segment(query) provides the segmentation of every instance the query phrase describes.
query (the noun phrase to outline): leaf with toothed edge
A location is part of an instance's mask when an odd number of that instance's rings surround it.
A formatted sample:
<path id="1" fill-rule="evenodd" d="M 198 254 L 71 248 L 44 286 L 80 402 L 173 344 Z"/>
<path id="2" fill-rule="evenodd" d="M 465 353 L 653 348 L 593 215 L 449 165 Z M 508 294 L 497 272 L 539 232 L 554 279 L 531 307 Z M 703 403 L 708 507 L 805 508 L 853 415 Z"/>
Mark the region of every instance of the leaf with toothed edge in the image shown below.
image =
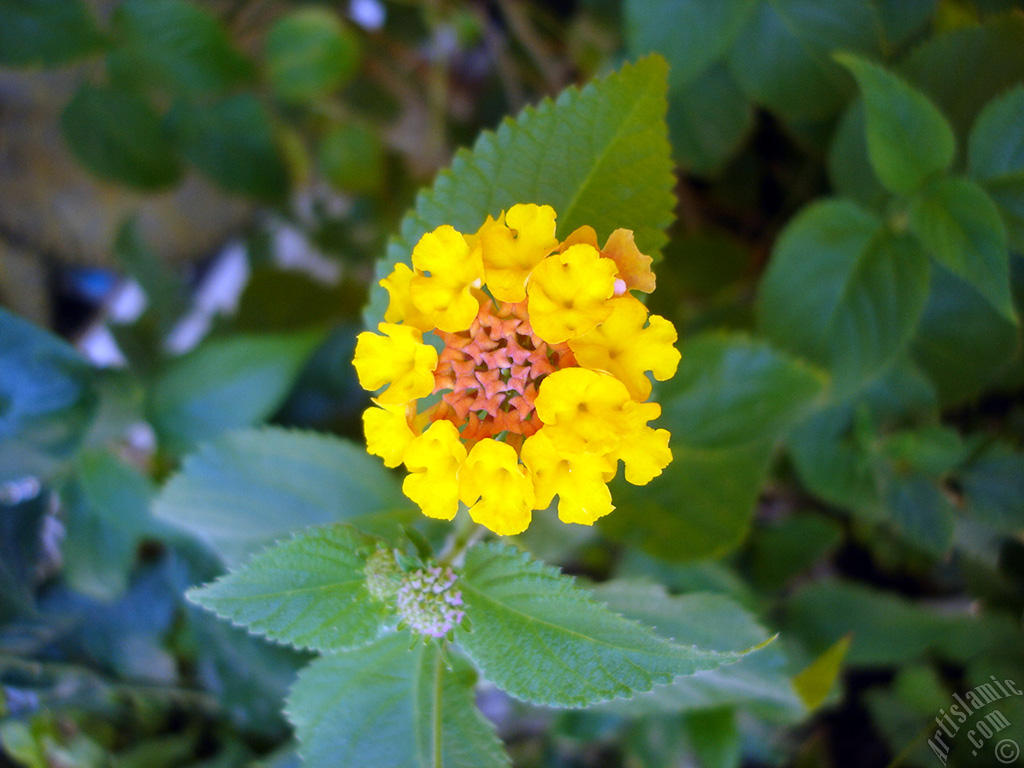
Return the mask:
<path id="1" fill-rule="evenodd" d="M 437 643 L 415 643 L 407 632 L 388 635 L 368 647 L 317 659 L 301 672 L 289 696 L 285 711 L 300 741 L 299 753 L 308 768 L 384 768 L 505 768 L 510 764 L 491 725 L 474 706 L 473 689 L 477 675 L 464 659 L 450 652 L 443 653 Z"/>
<path id="2" fill-rule="evenodd" d="M 388 614 L 385 606 L 372 600 L 365 587 L 364 550 L 373 540 L 347 525 L 336 524 L 312 529 L 271 547 L 256 555 L 243 566 L 207 585 L 188 591 L 189 599 L 237 625 L 276 641 L 302 648 L 324 651 L 336 651 L 365 645 L 376 639 Z"/>
<path id="3" fill-rule="evenodd" d="M 745 652 L 719 651 L 680 645 L 660 637 L 643 625 L 608 610 L 566 576 L 510 546 L 494 543 L 471 548 L 459 581 L 472 631 L 459 628 L 455 637 L 486 678 L 516 698 L 532 703 L 561 707 L 579 707 L 652 689 L 655 684 L 671 682 L 675 677 L 710 669 L 739 660 Z"/>
<path id="4" fill-rule="evenodd" d="M 506 119 L 496 130 L 482 133 L 472 150 L 460 150 L 449 169 L 438 175 L 431 189 L 422 191 L 401 224 L 400 235 L 390 240 L 385 257 L 378 263 L 377 278 L 386 277 L 398 261 L 409 262 L 413 245 L 426 233 L 445 223 L 465 233 L 475 232 L 487 217 L 518 203 L 551 204 L 558 216 L 558 237 L 564 237 L 583 224 L 593 225 L 602 241 L 616 228 L 633 229 L 640 251 L 656 256 L 667 239 L 664 230 L 672 221 L 675 202 L 672 191 L 675 182 L 666 125 L 667 64 L 660 56 L 648 56 L 584 87 L 570 87 L 556 98 L 526 109 L 515 119 Z M 387 291 L 375 284 L 364 317 L 368 327 L 375 327 L 382 319 L 388 303 Z"/>

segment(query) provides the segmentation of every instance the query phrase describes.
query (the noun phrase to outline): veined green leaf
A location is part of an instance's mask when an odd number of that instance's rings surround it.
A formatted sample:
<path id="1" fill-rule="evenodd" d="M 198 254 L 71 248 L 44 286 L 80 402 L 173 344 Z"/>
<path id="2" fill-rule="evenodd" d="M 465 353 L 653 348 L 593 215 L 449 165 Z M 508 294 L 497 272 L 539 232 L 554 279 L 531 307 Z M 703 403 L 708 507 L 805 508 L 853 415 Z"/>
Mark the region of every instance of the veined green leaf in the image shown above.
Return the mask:
<path id="1" fill-rule="evenodd" d="M 184 460 L 182 468 L 164 487 L 154 506 L 155 515 L 185 528 L 210 545 L 228 565 L 234 565 L 250 553 L 303 527 L 346 521 L 360 528 L 371 527 L 377 515 L 410 508 L 393 477 L 359 445 L 333 437 L 274 428 L 229 433 Z"/>
<path id="2" fill-rule="evenodd" d="M 377 637 L 387 614 L 384 606 L 372 599 L 365 586 L 365 548 L 370 540 L 349 525 L 335 524 L 300 533 L 259 553 L 236 570 L 207 585 L 191 590 L 187 595 L 189 599 L 238 625 L 274 640 L 298 647 L 323 651 L 337 651 L 365 645 Z"/>
<path id="3" fill-rule="evenodd" d="M 656 255 L 667 240 L 663 230 L 671 223 L 674 209 L 673 170 L 664 117 L 666 109 L 667 68 L 663 59 L 651 55 L 581 89 L 569 88 L 554 101 L 548 100 L 526 110 L 514 120 L 508 118 L 496 131 L 483 133 L 472 149 L 458 152 L 450 170 L 439 174 L 432 188 L 419 193 L 414 209 L 403 218 L 399 236 L 390 241 L 385 258 L 377 264 L 377 277 L 384 278 L 398 261 L 409 261 L 412 248 L 423 234 L 447 223 L 464 232 L 475 232 L 487 217 L 518 203 L 550 204 L 558 215 L 558 235 L 562 238 L 583 224 L 594 226 L 601 241 L 617 228 L 632 229 L 641 252 Z M 387 291 L 375 285 L 365 315 L 367 325 L 374 328 L 382 319 L 388 303 Z"/>
<path id="4" fill-rule="evenodd" d="M 471 548 L 459 581 L 472 630 L 457 629 L 457 640 L 489 680 L 510 694 L 525 701 L 554 706 L 577 707 L 649 690 L 657 683 L 669 683 L 674 677 L 714 668 L 738 660 L 744 653 L 679 645 L 658 636 L 644 626 L 607 610 L 555 569 L 537 561 L 511 547 L 495 543 Z"/>
<path id="5" fill-rule="evenodd" d="M 781 348 L 800 355 L 830 370 L 837 391 L 845 394 L 856 390 L 888 364 L 908 345 L 924 309 L 928 294 L 929 262 L 912 238 L 897 236 L 886 230 L 878 217 L 850 201 L 836 199 L 815 203 L 799 213 L 785 229 L 776 244 L 760 290 L 758 309 L 759 324 L 771 341 Z"/>
<path id="6" fill-rule="evenodd" d="M 928 178 L 948 169 L 955 157 L 956 143 L 952 127 L 934 104 L 925 95 L 879 65 L 847 53 L 835 55 L 836 60 L 845 66 L 858 81 L 865 105 L 868 153 L 874 170 L 882 184 L 894 192 L 908 193 L 918 189 Z"/>
<path id="7" fill-rule="evenodd" d="M 1007 320 L 1017 323 L 1010 290 L 1010 273 L 1006 231 L 997 208 L 985 191 L 974 182 L 960 178 L 941 178 L 929 185 L 912 198 L 909 210 L 910 229 L 927 251 L 953 272 L 970 284 Z"/>
<path id="8" fill-rule="evenodd" d="M 409 650 L 414 641 L 407 633 L 390 634 L 370 646 L 318 659 L 301 672 L 286 704 L 286 714 L 294 726 L 300 743 L 299 752 L 308 768 L 470 768 L 499 768 L 510 765 L 491 726 L 475 708 L 473 694 L 476 675 L 467 662 L 453 653 L 443 659 L 438 644 L 419 643 Z"/>

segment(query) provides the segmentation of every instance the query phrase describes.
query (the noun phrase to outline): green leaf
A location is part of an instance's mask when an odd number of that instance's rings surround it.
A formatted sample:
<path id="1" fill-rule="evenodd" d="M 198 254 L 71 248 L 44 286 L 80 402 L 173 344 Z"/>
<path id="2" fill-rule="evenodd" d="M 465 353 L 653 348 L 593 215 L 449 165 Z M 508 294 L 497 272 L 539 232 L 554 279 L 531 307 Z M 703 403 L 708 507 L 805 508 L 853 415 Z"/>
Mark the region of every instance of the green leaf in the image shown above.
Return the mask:
<path id="1" fill-rule="evenodd" d="M 1017 13 L 990 18 L 979 25 L 961 28 L 931 38 L 915 48 L 900 66 L 906 77 L 934 101 L 953 125 L 958 135 L 965 136 L 984 105 L 1009 88 L 1024 81 L 1024 17 Z"/>
<path id="2" fill-rule="evenodd" d="M 67 507 L 65 544 L 63 548 L 64 576 L 77 591 L 101 600 L 111 600 L 123 593 L 136 558 L 139 542 L 154 529 L 149 507 L 155 491 L 147 477 L 122 462 L 106 451 L 84 452 L 79 460 L 77 481 L 63 495 Z"/>
<path id="3" fill-rule="evenodd" d="M 1019 343 L 1015 327 L 972 288 L 944 268 L 933 270 L 932 291 L 913 346 L 914 358 L 936 386 L 942 404 L 948 406 L 968 400 L 976 396 L 995 378 L 1000 368 L 1013 358 Z"/>
<path id="4" fill-rule="evenodd" d="M 1002 315 L 1013 323 L 1017 322 L 1010 289 L 1009 257 L 1006 232 L 997 208 L 985 191 L 974 182 L 959 178 L 943 178 L 929 185 L 912 199 L 908 213 L 910 229 L 928 252 L 954 273 L 968 282 Z"/>
<path id="5" fill-rule="evenodd" d="M 217 19 L 205 9 L 185 0 L 123 0 L 112 15 L 112 27 L 118 46 L 110 55 L 110 68 L 116 76 L 136 85 L 154 86 L 176 94 L 193 95 L 223 92 L 246 76 L 249 64 L 231 45 L 225 29 Z"/>
<path id="6" fill-rule="evenodd" d="M 146 244 L 139 229 L 138 219 L 133 216 L 124 221 L 118 231 L 114 245 L 114 255 L 123 268 L 132 276 L 146 294 L 147 310 L 153 317 L 156 330 L 161 338 L 166 337 L 175 322 L 184 312 L 187 306 L 187 293 L 184 284 Z"/>
<path id="7" fill-rule="evenodd" d="M 0 483 L 23 480 L 28 475 L 44 480 L 58 472 L 75 453 L 86 434 L 96 412 L 97 398 L 94 388 L 94 372 L 87 362 L 62 340 L 0 307 Z"/>
<path id="8" fill-rule="evenodd" d="M 859 97 L 852 100 L 836 128 L 829 151 L 828 160 L 828 173 L 832 188 L 839 196 L 850 198 L 874 211 L 882 210 L 890 195 L 878 180 L 872 169 L 868 154 L 863 101 Z"/>
<path id="9" fill-rule="evenodd" d="M 1024 530 L 1024 454 L 1009 450 L 1006 446 L 994 445 L 968 465 L 959 479 L 964 494 L 968 502 L 968 511 L 991 525 L 1009 533 Z"/>
<path id="10" fill-rule="evenodd" d="M 815 710 L 824 703 L 840 674 L 842 662 L 848 653 L 852 636 L 846 635 L 793 677 L 793 685 L 809 710 Z"/>
<path id="11" fill-rule="evenodd" d="M 373 600 L 365 587 L 365 552 L 369 539 L 348 525 L 335 524 L 312 529 L 271 547 L 256 555 L 236 570 L 205 586 L 191 590 L 187 595 L 188 599 L 250 631 L 296 647 L 324 651 L 337 651 L 367 645 L 378 636 L 387 613 L 383 605 Z"/>
<path id="12" fill-rule="evenodd" d="M 821 560 L 843 540 L 843 532 L 841 526 L 829 519 L 816 515 L 805 514 L 788 518 L 775 524 L 758 529 L 752 539 L 752 550 L 750 556 L 750 570 L 753 582 L 761 589 L 781 589 L 791 580 L 808 570 Z"/>
<path id="13" fill-rule="evenodd" d="M 627 0 L 624 4 L 625 35 L 629 49 L 634 54 L 661 53 L 667 60 L 670 67 L 669 78 L 671 88 L 679 87 L 691 82 L 725 55 L 744 22 L 753 10 L 757 0 Z M 681 30 L 701 30 L 700 34 L 681 34 Z"/>
<path id="14" fill-rule="evenodd" d="M 972 129 L 969 143 L 968 166 L 970 175 L 982 185 L 996 204 L 1005 221 L 1013 248 L 1024 254 L 1024 86 L 1017 86 L 985 107 Z"/>
<path id="15" fill-rule="evenodd" d="M 829 58 L 835 50 L 849 50 L 879 55 L 882 47 L 879 25 L 872 6 L 862 0 L 832 0 L 825 4 L 812 0 L 762 0 L 740 33 L 733 47 L 729 63 L 739 83 L 751 99 L 791 121 L 811 120 L 816 121 L 831 117 L 839 112 L 850 93 L 851 85 L 844 72 Z"/>
<path id="16" fill-rule="evenodd" d="M 777 439 L 806 412 L 822 390 L 824 379 L 817 371 L 764 344 L 741 337 L 711 334 L 689 339 L 682 350 L 682 361 L 674 378 L 660 387 L 655 399 L 662 404 L 663 416 L 658 425 L 670 430 L 673 461 L 658 478 L 641 488 L 617 481 L 612 491 L 618 510 L 600 522 L 603 530 L 618 540 L 642 546 L 651 553 L 669 559 L 690 559 L 721 553 L 739 544 L 748 527 Z"/>
<path id="17" fill-rule="evenodd" d="M 37 65 L 48 66 L 59 65 L 92 53 L 101 48 L 105 41 L 87 4 L 81 0 L 8 0 L 0 6 L 0 65 L 17 67 Z"/>
<path id="18" fill-rule="evenodd" d="M 277 95 L 286 100 L 298 102 L 311 101 L 330 94 L 346 82 L 354 75 L 359 63 L 359 48 L 357 39 L 336 14 L 326 8 L 310 7 L 293 11 L 279 19 L 267 34 L 264 51 L 268 78 Z"/>
<path id="19" fill-rule="evenodd" d="M 380 187 L 384 177 L 384 148 L 376 132 L 361 125 L 353 124 L 337 127 L 323 136 L 318 149 L 319 162 L 326 176 L 333 185 L 342 191 L 370 192 Z"/>
<path id="20" fill-rule="evenodd" d="M 305 332 L 292 334 L 242 335 L 204 342 L 198 349 L 170 363 L 151 385 L 147 410 L 163 449 L 180 454 L 228 430 L 255 425 L 273 414 L 290 390 L 306 361 L 323 338 L 322 332 Z"/>
<path id="21" fill-rule="evenodd" d="M 469 551 L 459 582 L 472 630 L 457 629 L 457 640 L 488 679 L 517 699 L 550 706 L 577 707 L 649 690 L 657 683 L 666 683 L 680 675 L 689 675 L 733 662 L 743 653 L 678 645 L 653 634 L 650 630 L 603 608 L 569 578 L 509 546 L 495 543 L 475 547 Z"/>
<path id="22" fill-rule="evenodd" d="M 668 126 L 675 157 L 682 168 L 691 173 L 702 175 L 713 175 L 738 152 L 754 128 L 754 109 L 728 69 L 722 63 L 712 67 L 684 86 L 671 90 L 669 96 Z"/>
<path id="23" fill-rule="evenodd" d="M 759 293 L 758 320 L 767 337 L 778 346 L 828 368 L 838 393 L 854 392 L 900 354 L 912 337 L 928 297 L 929 261 L 911 239 L 892 235 L 875 215 L 849 201 L 834 199 L 813 204 L 794 216 L 777 241 Z"/>
<path id="24" fill-rule="evenodd" d="M 473 687 L 477 676 L 461 657 L 450 653 L 443 657 L 439 646 L 433 643 L 419 643 L 409 650 L 414 641 L 407 633 L 390 634 L 371 646 L 318 659 L 301 672 L 287 702 L 286 714 L 295 727 L 300 744 L 299 752 L 307 768 L 326 768 L 340 765 L 355 768 L 499 768 L 510 764 L 491 726 L 474 707 Z"/>
<path id="25" fill-rule="evenodd" d="M 345 521 L 362 529 L 373 523 L 374 515 L 409 508 L 393 477 L 374 459 L 353 443 L 324 435 L 286 431 L 277 427 L 230 433 L 185 459 L 180 472 L 165 485 L 154 506 L 155 515 L 185 528 L 209 545 L 229 565 L 235 565 L 250 553 L 303 527 Z"/>
<path id="26" fill-rule="evenodd" d="M 227 191 L 252 197 L 263 202 L 279 202 L 286 197 L 289 186 L 288 172 L 267 109 L 252 95 L 243 93 L 208 104 L 179 102 L 168 115 L 168 121 L 185 157 L 202 172 Z"/>
<path id="27" fill-rule="evenodd" d="M 740 768 L 743 753 L 741 737 L 736 720 L 736 714 L 730 707 L 691 713 L 686 716 L 686 729 L 690 744 L 701 766 L 705 768 Z"/>
<path id="28" fill-rule="evenodd" d="M 61 120 L 62 132 L 67 143 L 79 161 L 98 176 L 145 191 L 154 191 L 174 185 L 181 178 L 182 168 L 169 137 L 161 124 L 160 118 L 144 98 L 135 93 L 105 86 L 98 87 L 84 84 L 65 107 Z"/>
<path id="29" fill-rule="evenodd" d="M 887 40 L 888 50 L 902 46 L 909 39 L 922 32 L 936 14 L 937 0 L 871 0 Z"/>
<path id="30" fill-rule="evenodd" d="M 664 230 L 672 220 L 674 176 L 665 124 L 666 63 L 653 55 L 578 90 L 570 87 L 554 101 L 546 100 L 535 108 L 527 108 L 516 120 L 506 119 L 495 132 L 483 132 L 471 151 L 459 151 L 450 170 L 440 173 L 431 189 L 419 193 L 415 208 L 404 217 L 399 236 L 390 241 L 385 258 L 377 265 L 377 277 L 387 276 L 398 261 L 410 262 L 411 249 L 423 234 L 447 223 L 464 232 L 475 232 L 489 214 L 493 216 L 517 203 L 551 204 L 558 216 L 558 235 L 563 238 L 581 225 L 593 225 L 602 241 L 616 228 L 633 229 L 640 251 L 656 256 L 666 241 Z M 374 284 L 365 316 L 368 327 L 375 327 L 382 320 L 389 300 L 385 290 Z"/>
<path id="31" fill-rule="evenodd" d="M 925 95 L 879 65 L 845 52 L 834 57 L 857 78 L 865 105 L 867 147 L 872 166 L 881 183 L 894 192 L 908 193 L 915 190 L 931 177 L 949 169 L 956 152 L 956 141 L 952 128 L 939 110 Z"/>
<path id="32" fill-rule="evenodd" d="M 659 713 L 695 712 L 720 707 L 737 707 L 777 722 L 795 722 L 806 712 L 786 673 L 787 660 L 779 644 L 767 642 L 772 638 L 748 611 L 726 596 L 706 593 L 670 596 L 664 586 L 634 581 L 616 580 L 603 583 L 594 589 L 594 595 L 611 609 L 651 627 L 661 636 L 680 644 L 719 648 L 739 652 L 752 647 L 767 645 L 731 664 L 690 676 L 678 677 L 671 683 L 625 701 L 614 701 L 600 706 L 602 710 L 633 716 L 648 716 Z"/>

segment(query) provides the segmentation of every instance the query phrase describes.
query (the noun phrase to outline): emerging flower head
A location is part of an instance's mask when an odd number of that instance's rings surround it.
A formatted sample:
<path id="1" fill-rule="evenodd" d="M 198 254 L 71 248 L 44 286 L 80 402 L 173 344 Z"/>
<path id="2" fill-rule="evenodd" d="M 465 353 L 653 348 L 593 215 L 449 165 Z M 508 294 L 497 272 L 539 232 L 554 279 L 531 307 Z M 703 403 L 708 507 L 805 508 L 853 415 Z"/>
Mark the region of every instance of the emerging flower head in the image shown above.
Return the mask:
<path id="1" fill-rule="evenodd" d="M 583 226 L 560 243 L 555 236 L 555 211 L 550 207 L 524 203 L 485 221 L 477 232 L 467 236 L 446 225 L 424 236 L 413 250 L 412 267 L 400 263 L 380 284 L 389 291 L 390 304 L 379 333 L 360 333 L 354 362 L 364 389 L 381 392 L 363 417 L 369 452 L 382 457 L 388 467 L 404 463 L 409 472 L 402 489 L 428 516 L 451 520 L 463 502 L 474 520 L 503 536 L 526 530 L 534 509 L 544 509 L 558 496 L 558 516 L 565 522 L 589 524 L 614 509 L 607 486 L 622 460 L 627 481 L 642 486 L 658 475 L 671 460 L 668 431 L 647 426 L 660 415 L 660 406 L 646 401 L 652 391 L 648 374 L 661 381 L 673 376 L 680 358 L 673 324 L 649 312 L 629 291 L 651 292 L 655 282 L 650 258 L 639 252 L 629 230 L 615 230 L 601 250 L 593 229 Z"/>

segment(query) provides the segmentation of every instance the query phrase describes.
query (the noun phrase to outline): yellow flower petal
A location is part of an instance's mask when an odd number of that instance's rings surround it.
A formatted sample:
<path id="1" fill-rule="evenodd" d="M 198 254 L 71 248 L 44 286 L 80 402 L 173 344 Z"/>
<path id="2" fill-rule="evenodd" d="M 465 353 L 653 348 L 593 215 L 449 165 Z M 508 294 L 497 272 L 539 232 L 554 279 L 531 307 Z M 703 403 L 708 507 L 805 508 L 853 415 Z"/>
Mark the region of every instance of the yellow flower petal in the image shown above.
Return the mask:
<path id="1" fill-rule="evenodd" d="M 541 383 L 535 403 L 536 412 L 549 436 L 567 451 L 606 454 L 618 445 L 622 433 L 628 430 L 632 422 L 626 407 L 636 406 L 624 384 L 616 378 L 608 374 L 583 368 L 567 368 L 552 373 Z"/>
<path id="2" fill-rule="evenodd" d="M 367 444 L 367 450 L 370 454 L 382 457 L 386 466 L 393 468 L 402 463 L 406 449 L 416 436 L 408 424 L 406 405 L 392 405 L 380 404 L 369 408 L 364 412 L 362 417 Z"/>
<path id="3" fill-rule="evenodd" d="M 471 450 L 459 474 L 461 500 L 469 507 L 470 518 L 499 535 L 514 535 L 526 530 L 531 520 L 535 499 L 534 486 L 524 467 L 519 464 L 518 456 L 514 448 L 506 443 L 488 438 L 478 442 Z"/>
<path id="4" fill-rule="evenodd" d="M 522 461 L 529 469 L 533 479 L 537 496 L 536 504 L 537 508 L 544 508 L 550 504 L 555 494 L 559 495 L 558 516 L 563 522 L 591 525 L 599 518 L 610 513 L 614 508 L 607 482 L 614 475 L 615 465 L 608 458 L 594 454 L 566 452 L 552 440 L 546 428 L 542 428 L 539 432 L 528 438 L 522 448 Z"/>
<path id="5" fill-rule="evenodd" d="M 629 295 L 609 301 L 612 311 L 608 318 L 597 327 L 578 338 L 569 340 L 569 345 L 581 367 L 609 372 L 625 384 L 632 398 L 639 401 L 646 400 L 651 393 L 651 383 L 645 372 L 651 370 L 658 381 L 665 381 L 674 375 L 681 357 L 674 345 L 678 337 L 675 329 L 671 322 L 657 315 L 650 315 L 648 327 L 644 327 L 648 319 L 647 308 L 638 300 Z"/>
<path id="6" fill-rule="evenodd" d="M 391 323 L 404 323 L 425 332 L 433 330 L 434 326 L 433 321 L 416 307 L 412 299 L 410 285 L 416 273 L 406 264 L 399 262 L 387 277 L 379 281 L 380 285 L 388 291 L 390 299 L 388 308 L 385 314 L 385 321 Z"/>
<path id="7" fill-rule="evenodd" d="M 608 317 L 611 311 L 608 301 L 613 295 L 616 270 L 615 262 L 602 258 L 596 249 L 583 242 L 569 247 L 565 252 L 548 257 L 535 267 L 531 275 L 527 291 L 529 298 L 528 309 L 532 328 L 539 337 L 550 344 L 563 342 L 586 333 Z"/>
<path id="8" fill-rule="evenodd" d="M 617 448 L 609 455 L 613 461 L 621 459 L 624 463 L 626 480 L 635 485 L 645 485 L 660 474 L 671 462 L 673 457 L 669 445 L 670 433 L 664 429 L 653 429 L 638 419 L 630 430 L 624 434 Z"/>
<path id="9" fill-rule="evenodd" d="M 457 430 L 451 422 L 442 420 L 433 423 L 423 434 L 411 441 L 405 452 L 404 462 L 411 473 L 403 481 L 403 492 L 418 505 L 426 516 L 439 519 L 452 520 L 457 513 L 459 501 L 459 470 L 468 455 Z"/>
<path id="10" fill-rule="evenodd" d="M 626 290 L 638 290 L 645 293 L 654 292 L 656 282 L 655 275 L 651 268 L 652 258 L 640 252 L 634 241 L 634 234 L 631 230 L 616 229 L 609 237 L 600 255 L 615 262 L 618 270 L 617 278 L 623 281 Z"/>
<path id="11" fill-rule="evenodd" d="M 471 249 L 464 236 L 448 224 L 424 235 L 413 249 L 412 258 L 413 265 L 418 272 L 410 281 L 410 291 L 413 304 L 438 328 L 451 334 L 469 328 L 479 309 L 479 301 L 474 291 L 485 275 L 479 248 Z"/>
<path id="12" fill-rule="evenodd" d="M 438 354 L 434 348 L 422 342 L 422 335 L 420 330 L 407 326 L 381 322 L 378 327 L 385 336 L 369 332 L 359 333 L 353 362 L 361 385 L 367 391 L 374 391 L 388 384 L 390 386 L 377 397 L 380 403 L 390 405 L 405 403 L 431 394 L 434 387 L 434 372 L 438 362 Z"/>
<path id="13" fill-rule="evenodd" d="M 487 286 L 493 296 L 500 301 L 519 302 L 526 297 L 526 281 L 534 267 L 559 246 L 555 234 L 555 211 L 548 205 L 521 204 L 513 206 L 495 225 L 481 229 L 480 239 Z"/>

